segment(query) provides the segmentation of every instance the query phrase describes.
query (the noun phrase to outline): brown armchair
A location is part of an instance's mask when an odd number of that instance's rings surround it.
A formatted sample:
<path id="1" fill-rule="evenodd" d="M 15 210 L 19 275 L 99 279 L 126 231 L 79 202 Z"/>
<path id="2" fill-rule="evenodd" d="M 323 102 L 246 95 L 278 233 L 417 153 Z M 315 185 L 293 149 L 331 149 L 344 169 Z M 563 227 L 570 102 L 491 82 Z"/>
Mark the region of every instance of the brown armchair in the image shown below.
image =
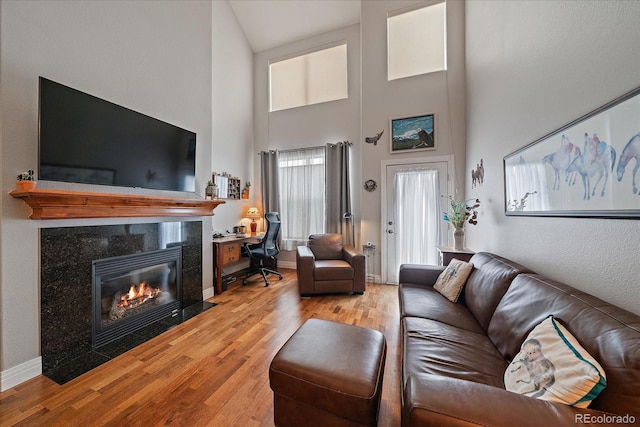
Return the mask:
<path id="1" fill-rule="evenodd" d="M 350 245 L 343 245 L 341 234 L 316 234 L 310 236 L 308 246 L 298 246 L 296 255 L 297 275 L 300 295 L 307 296 L 315 294 L 336 293 L 346 293 L 363 294 L 365 290 L 365 256 Z"/>

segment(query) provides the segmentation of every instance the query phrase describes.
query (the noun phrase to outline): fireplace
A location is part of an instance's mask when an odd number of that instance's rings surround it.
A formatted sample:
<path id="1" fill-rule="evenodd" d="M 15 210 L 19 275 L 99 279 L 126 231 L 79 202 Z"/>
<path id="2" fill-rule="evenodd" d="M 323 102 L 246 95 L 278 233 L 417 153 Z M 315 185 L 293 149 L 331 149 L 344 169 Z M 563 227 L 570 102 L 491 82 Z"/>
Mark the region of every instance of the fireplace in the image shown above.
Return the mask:
<path id="1" fill-rule="evenodd" d="M 62 384 L 104 363 L 216 305 L 203 300 L 202 221 L 178 221 L 171 222 L 40 228 L 40 326 L 41 332 L 40 343 L 44 375 L 58 383 Z M 116 294 L 128 294 L 133 283 L 139 294 L 140 282 L 145 282 L 158 299 L 150 302 L 133 296 L 135 310 L 116 310 L 112 319 L 102 320 L 103 305 L 112 304 Z M 94 298 L 95 265 L 102 285 L 99 298 Z M 99 331 L 95 330 L 95 313 L 100 313 Z M 121 338 L 114 338 L 114 333 L 123 334 Z M 144 327 L 137 322 L 148 323 Z M 123 264 L 129 272 L 122 270 Z"/>
<path id="2" fill-rule="evenodd" d="M 181 307 L 182 283 L 181 246 L 161 250 L 95 260 L 92 264 L 93 312 L 93 347 L 97 348 L 131 333 L 168 316 L 177 316 Z"/>

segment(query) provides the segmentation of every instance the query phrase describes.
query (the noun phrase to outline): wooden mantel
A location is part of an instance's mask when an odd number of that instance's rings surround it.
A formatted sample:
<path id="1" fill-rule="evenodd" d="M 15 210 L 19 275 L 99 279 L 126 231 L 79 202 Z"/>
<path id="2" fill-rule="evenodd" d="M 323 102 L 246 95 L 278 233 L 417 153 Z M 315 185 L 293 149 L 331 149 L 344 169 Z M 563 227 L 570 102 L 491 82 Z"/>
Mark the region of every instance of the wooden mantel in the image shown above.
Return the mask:
<path id="1" fill-rule="evenodd" d="M 196 199 L 173 197 L 141 195 L 100 193 L 44 189 L 37 189 L 30 190 L 14 190 L 9 193 L 13 197 L 21 199 L 32 208 L 32 213 L 29 218 L 34 219 L 67 219 L 90 218 L 140 217 L 171 216 L 212 216 L 214 208 L 226 202 L 219 200 Z"/>

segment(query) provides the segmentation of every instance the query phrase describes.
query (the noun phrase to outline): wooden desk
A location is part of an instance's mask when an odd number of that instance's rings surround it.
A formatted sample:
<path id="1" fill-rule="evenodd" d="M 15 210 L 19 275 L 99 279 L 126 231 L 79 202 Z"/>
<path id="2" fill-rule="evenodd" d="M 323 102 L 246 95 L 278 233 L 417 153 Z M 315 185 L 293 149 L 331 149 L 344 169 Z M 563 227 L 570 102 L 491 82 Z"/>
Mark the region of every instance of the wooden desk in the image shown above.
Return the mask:
<path id="1" fill-rule="evenodd" d="M 240 238 L 233 236 L 229 237 L 215 238 L 212 240 L 214 247 L 214 260 L 215 294 L 221 294 L 223 291 L 222 281 L 223 271 L 223 267 L 242 261 L 241 250 L 244 243 L 257 243 L 262 239 L 263 234 L 253 236 L 249 236 Z"/>
<path id="2" fill-rule="evenodd" d="M 440 254 L 440 261 L 441 265 L 446 266 L 449 264 L 452 259 L 458 259 L 462 261 L 468 262 L 475 253 L 475 252 L 467 248 L 460 250 L 456 250 L 455 248 L 438 246 L 437 249 Z"/>

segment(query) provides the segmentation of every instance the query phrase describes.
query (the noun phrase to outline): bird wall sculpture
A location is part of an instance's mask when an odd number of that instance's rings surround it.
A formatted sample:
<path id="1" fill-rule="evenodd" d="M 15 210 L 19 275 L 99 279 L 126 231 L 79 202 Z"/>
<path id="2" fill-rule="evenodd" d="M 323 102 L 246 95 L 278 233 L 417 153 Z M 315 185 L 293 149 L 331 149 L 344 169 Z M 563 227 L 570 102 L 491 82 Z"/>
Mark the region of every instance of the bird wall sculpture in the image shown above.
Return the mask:
<path id="1" fill-rule="evenodd" d="M 369 144 L 374 144 L 372 145 L 376 146 L 378 141 L 384 132 L 384 130 L 380 131 L 375 137 L 367 137 L 365 138 L 365 142 Z"/>

